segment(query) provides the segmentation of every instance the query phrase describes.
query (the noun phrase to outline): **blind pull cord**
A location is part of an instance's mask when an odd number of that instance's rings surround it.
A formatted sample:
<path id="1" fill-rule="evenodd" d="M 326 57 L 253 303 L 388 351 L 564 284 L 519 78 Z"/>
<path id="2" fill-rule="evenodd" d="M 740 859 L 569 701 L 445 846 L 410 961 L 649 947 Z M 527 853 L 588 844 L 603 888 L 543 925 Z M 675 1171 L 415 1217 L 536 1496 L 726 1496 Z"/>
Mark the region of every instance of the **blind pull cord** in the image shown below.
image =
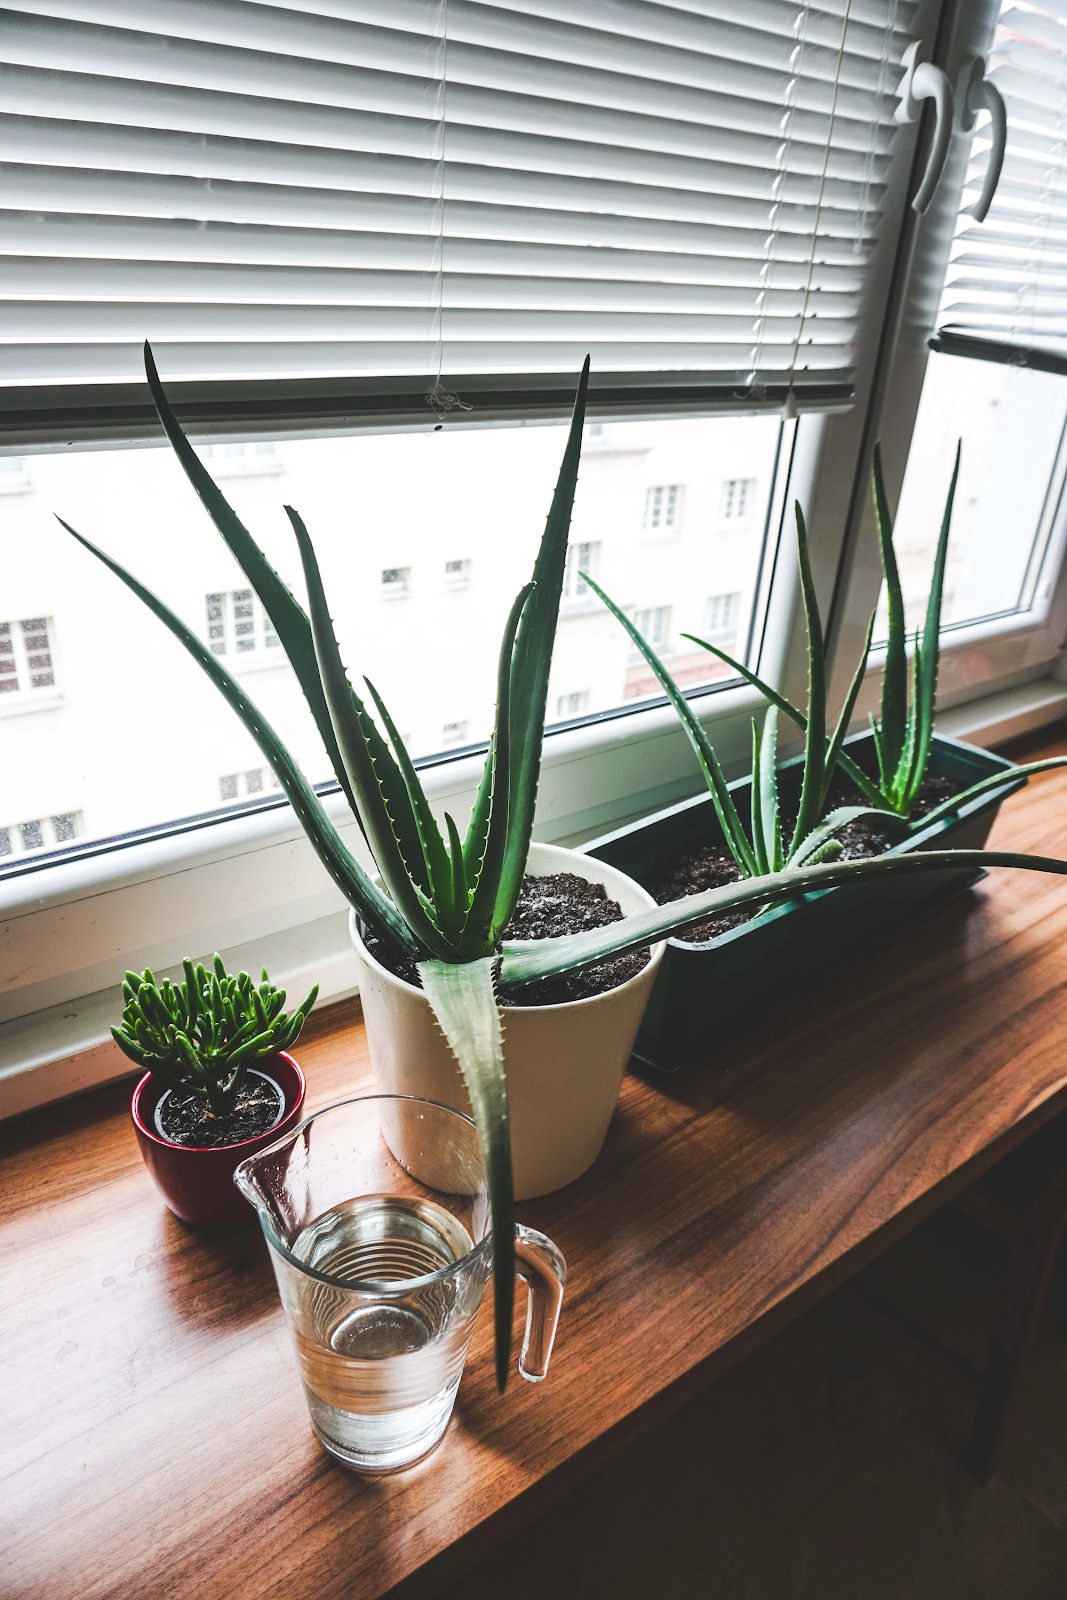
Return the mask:
<path id="1" fill-rule="evenodd" d="M 437 153 L 436 194 L 437 231 L 436 248 L 436 275 L 434 319 L 434 348 L 432 363 L 435 376 L 424 398 L 437 419 L 435 431 L 440 431 L 449 414 L 454 410 L 471 411 L 473 406 L 445 387 L 442 382 L 443 356 L 445 204 L 447 110 L 447 88 L 448 0 L 440 0 L 439 19 L 441 42 L 439 53 L 440 66 L 435 143 Z"/>
<path id="2" fill-rule="evenodd" d="M 798 329 L 792 352 L 786 396 L 782 411 L 783 420 L 796 420 L 800 412 L 794 387 L 796 371 L 813 289 L 815 260 L 828 176 L 828 170 L 851 10 L 852 0 L 846 0 L 842 21 L 841 34 L 832 89 L 829 117 L 810 245 L 806 279 Z"/>

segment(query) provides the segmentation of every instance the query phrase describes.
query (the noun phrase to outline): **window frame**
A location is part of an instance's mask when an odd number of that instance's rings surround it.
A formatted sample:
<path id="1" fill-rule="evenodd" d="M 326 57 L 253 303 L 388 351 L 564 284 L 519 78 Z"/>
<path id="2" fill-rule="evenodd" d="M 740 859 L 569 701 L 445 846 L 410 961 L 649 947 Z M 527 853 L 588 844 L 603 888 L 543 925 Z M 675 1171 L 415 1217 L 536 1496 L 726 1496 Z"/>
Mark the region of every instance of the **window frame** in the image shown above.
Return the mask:
<path id="1" fill-rule="evenodd" d="M 0 925 L 19 943 L 19 971 L 0 979 L 0 1113 L 129 1069 L 106 1042 L 87 1045 L 74 1076 L 55 1076 L 25 1040 L 47 1023 L 68 1048 L 77 1030 L 64 1007 L 86 1015 L 128 966 L 170 967 L 184 955 L 290 938 L 310 949 L 314 930 L 329 926 L 337 973 L 348 972 L 339 900 L 284 799 L 267 795 L 234 808 L 43 858 L 0 880 Z M 858 327 L 854 391 L 805 389 L 798 418 L 782 426 L 746 650 L 750 664 L 793 696 L 806 693 L 806 657 L 794 543 L 785 508 L 798 498 L 812 527 L 812 568 L 826 616 L 840 581 L 847 510 L 862 456 L 887 319 L 900 273 L 899 234 L 907 228 L 906 204 L 921 130 L 900 128 L 883 211 L 882 237 L 872 260 L 867 310 Z M 535 838 L 572 844 L 701 791 L 688 742 L 671 707 L 659 697 L 568 722 L 546 734 Z M 363 385 L 328 378 L 297 383 L 174 384 L 175 408 L 193 438 L 211 443 L 427 427 L 425 391 L 407 379 Z M 143 385 L 0 392 L 0 452 L 11 454 L 157 440 L 160 431 Z M 617 374 L 593 377 L 589 420 L 737 415 L 736 391 L 693 375 Z M 534 422 L 567 416 L 573 396 L 573 375 L 536 375 L 531 378 L 463 378 L 463 393 L 477 409 L 449 417 L 450 428 Z M 763 702 L 746 684 L 723 680 L 686 691 L 730 775 L 747 769 L 751 718 Z M 461 750 L 419 764 L 430 801 L 458 816 L 473 802 L 482 756 Z M 324 801 L 355 853 L 370 865 L 361 837 L 335 786 L 325 786 Z M 942 14 L 942 0 L 921 0 L 915 34 L 929 42 Z M 324 983 L 323 1001 L 348 991 L 341 976 Z M 759 410 L 784 406 L 788 394 L 768 391 Z M 39 1090 L 24 1074 L 41 1068 Z"/>
<path id="2" fill-rule="evenodd" d="M 888 498 L 894 509 L 900 497 L 931 351 L 962 354 L 936 337 L 936 316 L 955 230 L 972 137 L 956 126 L 953 131 L 944 176 L 928 211 L 921 219 L 907 212 L 901 232 L 885 334 L 873 377 L 873 395 L 864 426 L 865 438 L 844 516 L 845 532 L 830 607 L 829 639 L 833 695 L 842 699 L 862 646 L 868 620 L 881 592 L 882 570 L 866 466 L 874 440 L 881 438 Z M 939 709 L 948 709 L 1058 672 L 1067 630 L 1067 489 L 1063 490 L 1030 608 L 947 625 L 942 631 L 938 693 Z M 999 0 L 976 0 L 971 6 L 945 7 L 932 56 L 954 84 L 970 59 L 987 55 L 1000 7 Z M 885 648 L 874 649 L 856 710 L 863 720 L 877 710 Z M 831 441 L 837 419 L 831 419 Z"/>

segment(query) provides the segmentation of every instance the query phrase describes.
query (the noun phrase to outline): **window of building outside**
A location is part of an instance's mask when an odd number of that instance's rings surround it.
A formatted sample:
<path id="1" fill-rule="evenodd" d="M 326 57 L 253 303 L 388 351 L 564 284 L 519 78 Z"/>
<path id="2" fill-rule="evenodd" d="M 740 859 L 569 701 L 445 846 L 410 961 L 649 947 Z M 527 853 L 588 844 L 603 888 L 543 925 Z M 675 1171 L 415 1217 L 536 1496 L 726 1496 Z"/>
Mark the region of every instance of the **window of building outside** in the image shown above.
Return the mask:
<path id="1" fill-rule="evenodd" d="M 0 825 L 0 858 L 20 857 L 32 853 L 62 846 L 75 840 L 81 832 L 81 815 L 77 812 L 61 812 L 54 815 L 20 822 Z"/>
<path id="2" fill-rule="evenodd" d="M 270 650 L 281 651 L 281 642 L 270 619 L 258 598 L 249 587 L 233 591 L 208 594 L 205 598 L 208 640 L 212 653 L 220 657 L 262 655 Z"/>
<path id="3" fill-rule="evenodd" d="M 737 623 L 741 594 L 736 592 L 710 596 L 705 606 L 704 637 L 726 649 L 737 640 Z"/>
<path id="4" fill-rule="evenodd" d="M 649 486 L 646 494 L 644 526 L 650 531 L 674 529 L 680 520 L 680 516 L 683 486 L 679 484 Z"/>
<path id="5" fill-rule="evenodd" d="M 591 594 L 583 574 L 596 579 L 599 568 L 599 541 L 584 541 L 568 545 L 564 578 L 561 596 L 562 603 L 586 600 L 591 602 Z"/>
<path id="6" fill-rule="evenodd" d="M 219 779 L 219 798 L 224 802 L 230 802 L 259 795 L 267 790 L 280 788 L 279 781 L 270 766 L 259 766 L 241 772 L 222 775 Z"/>
<path id="7" fill-rule="evenodd" d="M 283 469 L 283 463 L 273 441 L 258 441 L 200 445 L 197 450 L 201 457 L 209 462 L 213 475 L 218 478 L 278 475 Z"/>
<path id="8" fill-rule="evenodd" d="M 241 678 L 315 783 L 332 778 L 325 752 L 270 623 L 167 447 L 40 455 L 27 459 L 32 490 L 5 503 L 5 593 L 10 604 L 0 654 L 20 690 L 0 692 L 7 825 L 42 818 L 42 838 L 53 847 L 47 817 L 77 812 L 79 841 L 103 838 L 205 812 L 271 790 L 262 754 L 199 668 L 147 609 L 57 524 L 57 512 L 161 595 Z M 510 603 L 530 574 L 562 456 L 565 424 L 279 441 L 272 454 L 286 478 L 253 475 L 227 480 L 224 493 L 296 595 L 305 596 L 300 565 L 284 502 L 300 510 L 316 543 L 347 669 L 354 683 L 370 675 L 417 759 L 487 739 L 493 722 L 497 644 Z M 588 569 L 628 614 L 640 613 L 657 650 L 684 632 L 702 633 L 708 594 L 736 593 L 739 637 L 751 614 L 780 427 L 774 416 L 601 423 L 583 457 L 548 702 L 550 716 L 561 722 L 659 696 L 651 674 L 632 658 L 628 639 L 577 575 Z M 741 462 L 761 508 L 737 542 L 709 539 L 719 518 L 724 468 Z M 676 539 L 648 541 L 645 520 L 649 482 L 686 485 L 686 513 Z M 51 671 L 51 642 L 58 636 L 63 650 L 62 700 L 46 711 L 3 719 L 4 700 L 59 693 L 23 685 Z M 728 671 L 705 651 L 679 645 L 667 654 L 675 679 L 687 688 L 723 680 Z M 131 694 L 139 706 L 136 762 L 115 760 L 129 744 Z M 383 531 L 404 550 L 403 564 L 383 565 Z M 197 737 L 177 743 L 172 737 L 174 707 Z M 382 607 L 379 598 L 400 593 L 406 605 Z M 263 771 L 261 791 L 248 787 L 247 773 Z M 362 484 L 358 511 L 350 498 L 353 481 Z"/>
<path id="9" fill-rule="evenodd" d="M 638 607 L 631 612 L 636 627 L 648 644 L 653 647 L 675 677 L 674 664 L 670 661 L 672 608 L 669 604 L 652 607 Z M 659 682 L 635 645 L 628 650 L 628 665 L 626 683 L 627 698 L 638 698 L 655 692 Z M 701 652 L 710 662 L 715 659 L 705 652 Z"/>
<path id="10" fill-rule="evenodd" d="M 24 459 L 19 456 L 0 456 L 0 495 L 27 493 L 32 486 Z"/>
<path id="11" fill-rule="evenodd" d="M 732 478 L 724 481 L 722 495 L 722 517 L 724 521 L 739 522 L 745 520 L 750 513 L 755 496 L 755 483 L 752 479 Z"/>
<path id="12" fill-rule="evenodd" d="M 381 569 L 381 591 L 384 598 L 389 599 L 397 599 L 407 597 L 410 589 L 411 567 L 391 567 Z"/>
<path id="13" fill-rule="evenodd" d="M 894 541 L 909 633 L 921 626 L 956 449 L 960 444 L 960 466 L 946 566 L 942 620 L 948 626 L 1025 611 L 1034 603 L 1051 539 L 1058 533 L 1067 461 L 1064 442 L 1067 419 L 1067 378 L 1022 367 L 931 353 L 895 520 Z M 875 638 L 885 639 L 887 626 L 886 597 L 883 585 Z"/>
<path id="14" fill-rule="evenodd" d="M 0 623 L 0 695 L 11 697 L 0 705 L 0 711 L 24 699 L 57 688 L 49 617 L 34 617 Z"/>

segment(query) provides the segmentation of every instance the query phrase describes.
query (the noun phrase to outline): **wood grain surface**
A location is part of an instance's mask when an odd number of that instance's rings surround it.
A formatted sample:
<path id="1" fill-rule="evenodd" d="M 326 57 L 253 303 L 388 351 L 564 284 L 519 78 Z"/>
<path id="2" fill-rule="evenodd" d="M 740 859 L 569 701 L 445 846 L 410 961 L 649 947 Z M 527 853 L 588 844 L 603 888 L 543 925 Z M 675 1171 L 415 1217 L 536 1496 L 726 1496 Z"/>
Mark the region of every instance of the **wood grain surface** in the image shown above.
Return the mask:
<path id="1" fill-rule="evenodd" d="M 1067 885 L 1061 880 L 1000 871 L 889 949 L 718 1056 L 709 1019 L 709 1066 L 663 1087 L 628 1077 L 604 1153 L 586 1178 L 558 1195 L 519 1207 L 520 1218 L 546 1231 L 564 1251 L 571 1271 L 553 1366 L 540 1388 L 514 1377 L 503 1399 L 493 1386 L 489 1314 L 484 1306 L 453 1421 L 441 1447 L 422 1465 L 383 1480 L 360 1479 L 330 1461 L 313 1439 L 259 1229 L 214 1237 L 189 1231 L 166 1212 L 141 1164 L 128 1118 L 128 1086 L 116 1086 L 0 1127 L 0 1332 L 4 1396 L 0 1408 L 0 1594 L 24 1600 L 235 1600 L 262 1595 L 297 1600 L 428 1593 L 898 1237 L 1067 1101 Z M 314 1018 L 298 1047 L 313 1109 L 368 1087 L 370 1069 L 357 1005 L 348 1002 Z M 1067 856 L 1067 776 L 1051 774 L 1007 802 L 993 836 L 997 846 Z M 1014 755 L 1067 749 L 1045 736 Z"/>

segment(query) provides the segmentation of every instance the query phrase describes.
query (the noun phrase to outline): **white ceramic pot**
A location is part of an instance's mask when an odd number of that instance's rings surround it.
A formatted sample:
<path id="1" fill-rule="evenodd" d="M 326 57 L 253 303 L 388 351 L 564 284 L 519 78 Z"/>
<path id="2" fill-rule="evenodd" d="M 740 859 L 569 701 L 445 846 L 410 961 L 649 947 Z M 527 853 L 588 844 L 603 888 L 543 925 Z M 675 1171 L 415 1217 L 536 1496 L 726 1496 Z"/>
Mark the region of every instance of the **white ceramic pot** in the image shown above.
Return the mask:
<path id="1" fill-rule="evenodd" d="M 530 1199 L 567 1186 L 589 1168 L 603 1144 L 644 1010 L 666 946 L 662 942 L 653 946 L 651 960 L 640 973 L 614 990 L 582 1000 L 552 1006 L 504 1008 L 504 1048 L 509 1093 L 513 1170 L 517 1200 Z M 388 972 L 363 946 L 353 913 L 349 923 L 359 971 L 359 985 L 376 1088 L 379 1092 L 412 1094 L 470 1113 L 469 1099 L 457 1065 L 422 991 Z M 540 876 L 568 872 L 604 886 L 628 916 L 656 905 L 645 890 L 619 870 L 571 850 L 534 843 L 530 850 L 527 872 Z"/>

